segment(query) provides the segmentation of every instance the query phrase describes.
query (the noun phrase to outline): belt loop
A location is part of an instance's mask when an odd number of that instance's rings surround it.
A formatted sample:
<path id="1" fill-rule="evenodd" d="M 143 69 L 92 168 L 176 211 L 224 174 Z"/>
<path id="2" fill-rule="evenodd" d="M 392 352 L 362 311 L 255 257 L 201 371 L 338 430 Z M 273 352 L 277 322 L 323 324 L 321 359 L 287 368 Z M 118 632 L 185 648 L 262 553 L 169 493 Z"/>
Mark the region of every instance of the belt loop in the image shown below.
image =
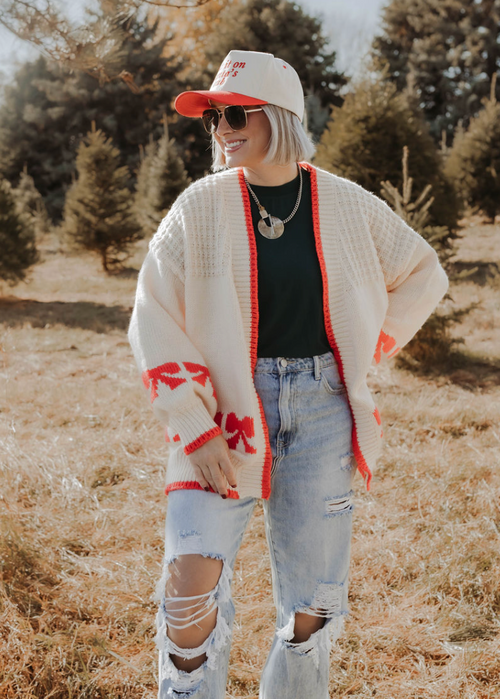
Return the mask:
<path id="1" fill-rule="evenodd" d="M 321 378 L 321 374 L 319 358 L 316 354 L 313 358 L 314 362 L 314 376 L 315 380 L 319 380 Z"/>

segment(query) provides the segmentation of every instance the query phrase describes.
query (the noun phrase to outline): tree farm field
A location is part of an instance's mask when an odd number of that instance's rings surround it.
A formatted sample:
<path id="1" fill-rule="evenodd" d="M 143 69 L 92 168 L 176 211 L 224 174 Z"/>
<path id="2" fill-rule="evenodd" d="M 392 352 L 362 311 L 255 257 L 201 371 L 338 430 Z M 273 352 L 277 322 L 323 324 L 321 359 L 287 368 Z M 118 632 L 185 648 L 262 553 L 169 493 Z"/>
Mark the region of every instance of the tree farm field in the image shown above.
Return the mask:
<path id="1" fill-rule="evenodd" d="M 156 604 L 151 598 L 161 569 L 166 498 L 162 488 L 169 447 L 147 401 L 126 337 L 137 277 L 148 243 L 141 241 L 124 272 L 107 276 L 94 255 L 62 251 L 54 235 L 47 235 L 40 243 L 41 261 L 31 272 L 29 282 L 3 288 L 0 309 L 1 334 L 0 457 L 0 697 L 143 699 L 157 696 L 157 655 L 154 644 Z M 449 294 L 457 308 L 477 304 L 452 331 L 462 339 L 459 363 L 438 373 L 401 369 L 394 362 L 374 367 L 369 380 L 382 416 L 385 443 L 369 494 L 357 477 L 350 591 L 351 612 L 344 633 L 331 654 L 330 697 L 401 699 L 492 699 L 500 696 L 500 333 L 500 228 L 473 217 L 463 220 L 456 269 L 477 269 L 466 279 L 452 283 Z M 261 504 L 257 505 L 235 566 L 233 586 L 236 612 L 227 697 L 257 697 L 260 674 L 273 638 L 274 612 Z"/>

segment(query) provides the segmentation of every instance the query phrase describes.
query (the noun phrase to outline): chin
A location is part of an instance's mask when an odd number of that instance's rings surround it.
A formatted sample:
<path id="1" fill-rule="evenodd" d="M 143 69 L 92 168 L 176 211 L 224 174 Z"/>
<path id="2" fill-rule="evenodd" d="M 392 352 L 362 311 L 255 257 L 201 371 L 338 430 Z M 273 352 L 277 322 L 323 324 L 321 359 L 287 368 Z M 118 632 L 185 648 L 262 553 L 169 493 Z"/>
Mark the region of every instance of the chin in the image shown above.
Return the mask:
<path id="1" fill-rule="evenodd" d="M 249 165 L 245 160 L 244 158 L 239 158 L 229 155 L 231 156 L 226 157 L 225 160 L 226 166 L 230 168 L 239 167 L 248 167 Z"/>

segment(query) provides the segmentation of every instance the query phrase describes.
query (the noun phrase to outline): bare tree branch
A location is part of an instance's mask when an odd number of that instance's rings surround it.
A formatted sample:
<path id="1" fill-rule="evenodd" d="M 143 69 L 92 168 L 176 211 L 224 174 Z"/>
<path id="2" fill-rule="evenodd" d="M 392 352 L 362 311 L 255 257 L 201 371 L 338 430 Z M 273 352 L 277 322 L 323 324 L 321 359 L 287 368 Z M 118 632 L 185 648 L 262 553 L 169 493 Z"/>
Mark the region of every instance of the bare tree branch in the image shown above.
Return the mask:
<path id="1" fill-rule="evenodd" d="M 211 0 L 195 0 L 188 4 L 183 5 L 176 4 L 167 0 L 163 2 L 160 0 L 143 0 L 137 3 L 139 5 L 150 5 L 160 7 L 190 8 L 200 7 L 207 4 Z"/>
<path id="2" fill-rule="evenodd" d="M 124 24 L 148 7 L 194 8 L 207 4 L 211 0 L 192 0 L 186 4 L 178 4 L 169 0 L 126 0 L 121 3 L 118 11 L 109 9 L 115 4 L 101 3 L 102 14 L 89 24 L 75 27 L 51 0 L 0 0 L 0 24 L 17 37 L 35 46 L 45 57 L 70 70 L 80 70 L 89 74 L 98 79 L 101 84 L 117 78 L 123 79 L 132 91 L 139 92 L 132 75 L 123 69 L 123 44 L 125 37 Z"/>

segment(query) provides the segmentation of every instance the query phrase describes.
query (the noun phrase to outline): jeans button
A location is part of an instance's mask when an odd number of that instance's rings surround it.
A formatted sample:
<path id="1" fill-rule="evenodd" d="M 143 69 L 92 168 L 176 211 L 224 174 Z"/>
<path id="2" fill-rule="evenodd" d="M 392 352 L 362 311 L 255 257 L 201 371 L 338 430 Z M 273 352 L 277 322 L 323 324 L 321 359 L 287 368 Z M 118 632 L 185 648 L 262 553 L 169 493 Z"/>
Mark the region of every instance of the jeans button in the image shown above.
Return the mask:
<path id="1" fill-rule="evenodd" d="M 282 367 L 286 367 L 288 363 L 286 359 L 282 358 L 280 362 Z"/>

